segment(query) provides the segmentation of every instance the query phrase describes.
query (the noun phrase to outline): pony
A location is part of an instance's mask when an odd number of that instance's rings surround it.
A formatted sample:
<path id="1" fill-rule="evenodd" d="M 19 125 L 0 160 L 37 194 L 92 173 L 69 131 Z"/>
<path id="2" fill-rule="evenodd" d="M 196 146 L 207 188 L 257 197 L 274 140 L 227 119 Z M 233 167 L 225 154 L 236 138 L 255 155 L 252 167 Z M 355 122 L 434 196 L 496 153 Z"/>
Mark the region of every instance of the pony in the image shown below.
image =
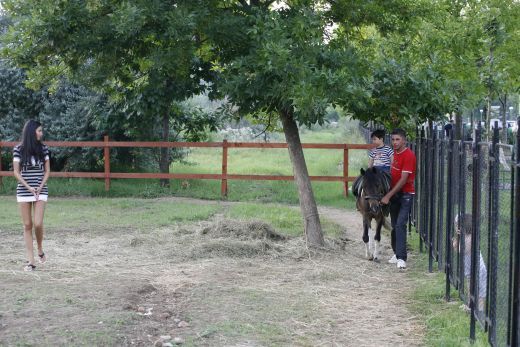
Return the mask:
<path id="1" fill-rule="evenodd" d="M 390 189 L 390 175 L 387 173 L 374 167 L 364 170 L 362 167 L 360 171 L 361 175 L 357 177 L 353 184 L 352 190 L 356 200 L 356 204 L 358 211 L 363 215 L 363 234 L 362 238 L 366 248 L 366 257 L 370 260 L 379 260 L 379 255 L 381 232 L 383 225 L 387 230 L 391 230 L 386 218 L 389 213 L 389 205 L 381 205 L 380 200 L 387 194 Z M 370 238 L 372 219 L 376 221 L 375 243 L 373 253 L 372 250 L 373 239 Z"/>

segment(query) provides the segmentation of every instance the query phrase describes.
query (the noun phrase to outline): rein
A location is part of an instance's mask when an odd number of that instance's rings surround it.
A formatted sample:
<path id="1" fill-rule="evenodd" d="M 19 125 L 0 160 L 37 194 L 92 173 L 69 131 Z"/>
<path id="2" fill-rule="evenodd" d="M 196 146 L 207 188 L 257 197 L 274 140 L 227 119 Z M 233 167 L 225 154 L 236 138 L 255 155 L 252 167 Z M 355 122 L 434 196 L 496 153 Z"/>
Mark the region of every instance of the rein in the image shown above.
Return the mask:
<path id="1" fill-rule="evenodd" d="M 383 196 L 381 195 L 373 195 L 375 196 L 367 195 L 369 196 L 364 196 L 364 199 L 367 200 L 376 200 L 380 201 L 381 200 Z"/>
<path id="2" fill-rule="evenodd" d="M 366 200 L 375 200 L 380 201 L 382 199 L 383 195 L 366 195 L 368 196 L 364 196 L 362 197 Z M 362 190 L 361 192 L 363 196 L 364 191 Z"/>

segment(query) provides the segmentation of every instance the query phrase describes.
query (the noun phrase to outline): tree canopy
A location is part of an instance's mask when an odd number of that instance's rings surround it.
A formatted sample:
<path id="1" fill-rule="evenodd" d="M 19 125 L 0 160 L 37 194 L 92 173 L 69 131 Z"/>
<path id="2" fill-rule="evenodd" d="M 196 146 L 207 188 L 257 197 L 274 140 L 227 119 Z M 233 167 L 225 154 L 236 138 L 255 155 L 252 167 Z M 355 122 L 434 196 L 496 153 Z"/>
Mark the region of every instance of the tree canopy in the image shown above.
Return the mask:
<path id="1" fill-rule="evenodd" d="M 205 127 L 214 127 L 216 118 L 183 109 L 180 103 L 194 95 L 206 92 L 213 97 L 226 97 L 241 115 L 248 115 L 267 125 L 279 121 L 285 133 L 299 189 L 303 215 L 316 237 L 310 243 L 322 244 L 321 229 L 299 138 L 297 126 L 324 122 L 328 106 L 340 106 L 358 120 L 372 120 L 391 126 L 411 127 L 426 120 L 439 119 L 447 112 L 458 111 L 484 97 L 489 101 L 497 93 L 518 92 L 519 63 L 516 57 L 519 45 L 519 2 L 460 0 L 455 1 L 407 0 L 338 1 L 312 0 L 265 1 L 259 0 L 199 0 L 122 2 L 113 0 L 97 1 L 4 0 L 3 5 L 10 21 L 9 29 L 2 39 L 2 54 L 26 70 L 28 84 L 35 88 L 52 85 L 65 75 L 71 81 L 104 93 L 123 110 L 117 120 L 133 133 L 147 136 L 160 130 L 162 140 L 168 140 L 171 126 L 196 135 Z M 161 171 L 168 170 L 167 151 L 161 152 Z"/>

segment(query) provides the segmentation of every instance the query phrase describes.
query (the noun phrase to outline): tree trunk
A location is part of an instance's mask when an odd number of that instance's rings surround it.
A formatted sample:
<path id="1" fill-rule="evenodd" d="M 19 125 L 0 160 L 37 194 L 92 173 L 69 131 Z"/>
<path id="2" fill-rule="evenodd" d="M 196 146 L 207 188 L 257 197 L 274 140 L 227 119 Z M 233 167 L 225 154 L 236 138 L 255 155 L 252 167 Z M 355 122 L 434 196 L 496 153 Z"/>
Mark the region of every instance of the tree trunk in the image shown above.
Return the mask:
<path id="1" fill-rule="evenodd" d="M 463 137 L 464 128 L 462 127 L 464 126 L 462 116 L 458 109 L 455 114 L 455 120 L 454 139 L 457 140 L 461 140 Z"/>
<path id="2" fill-rule="evenodd" d="M 169 148 L 161 147 L 160 150 L 160 160 L 159 165 L 161 173 L 169 173 L 170 158 L 169 157 Z M 169 138 L 169 115 L 165 112 L 162 118 L 162 142 L 168 142 Z M 170 187 L 170 179 L 160 179 L 160 185 L 164 187 Z"/>
<path id="3" fill-rule="evenodd" d="M 294 177 L 298 188 L 300 205 L 304 223 L 304 230 L 307 242 L 312 246 L 324 246 L 324 240 L 320 220 L 304 156 L 297 125 L 293 117 L 292 109 L 280 113 L 284 132 L 288 146 L 289 153 L 293 168 Z"/>
<path id="4" fill-rule="evenodd" d="M 507 104 L 507 94 L 504 94 L 503 99 L 499 97 L 499 100 L 501 104 L 500 110 L 502 121 L 502 141 L 503 145 L 508 143 L 507 134 L 507 112 L 506 108 Z"/>
<path id="5" fill-rule="evenodd" d="M 488 141 L 488 135 L 487 137 L 489 126 L 488 128 L 489 121 L 489 117 L 488 110 L 490 110 L 490 104 L 489 99 L 490 98 L 486 97 L 486 103 L 484 107 L 483 108 L 483 117 L 485 118 L 480 120 L 484 122 L 484 123 L 482 126 L 482 131 L 485 133 L 481 133 L 482 139 L 485 139 L 485 141 Z M 482 135 L 486 134 L 485 135 L 485 136 Z"/>

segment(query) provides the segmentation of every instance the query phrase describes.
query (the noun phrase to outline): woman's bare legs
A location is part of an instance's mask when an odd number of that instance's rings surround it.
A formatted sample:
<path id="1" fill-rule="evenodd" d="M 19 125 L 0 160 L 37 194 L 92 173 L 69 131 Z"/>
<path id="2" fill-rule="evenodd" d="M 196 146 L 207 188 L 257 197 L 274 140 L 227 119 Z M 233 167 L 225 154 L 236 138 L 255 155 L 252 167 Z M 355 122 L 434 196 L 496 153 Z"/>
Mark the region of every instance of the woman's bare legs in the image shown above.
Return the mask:
<path id="1" fill-rule="evenodd" d="M 37 243 L 38 253 L 39 256 L 44 254 L 43 249 L 43 236 L 44 232 L 43 221 L 46 202 L 41 200 L 34 203 L 34 226 L 36 239 Z M 42 263 L 46 261 L 45 256 L 39 258 Z"/>
<path id="2" fill-rule="evenodd" d="M 24 230 L 24 238 L 27 256 L 29 263 L 33 265 L 35 264 L 33 249 L 33 241 L 32 230 L 33 226 L 32 217 L 32 208 L 33 202 L 20 202 L 19 207 L 22 219 Z"/>

